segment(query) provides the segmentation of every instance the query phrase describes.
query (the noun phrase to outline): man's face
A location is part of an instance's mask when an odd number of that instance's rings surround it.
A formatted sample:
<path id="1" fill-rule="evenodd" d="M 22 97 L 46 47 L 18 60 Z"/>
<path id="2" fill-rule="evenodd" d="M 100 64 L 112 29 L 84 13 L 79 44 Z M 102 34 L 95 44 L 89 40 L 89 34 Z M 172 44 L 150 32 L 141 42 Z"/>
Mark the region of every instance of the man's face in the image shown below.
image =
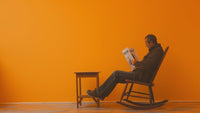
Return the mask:
<path id="1" fill-rule="evenodd" d="M 155 46 L 155 45 L 151 40 L 149 44 L 146 37 L 145 39 L 145 43 L 148 49 L 149 47 L 149 49 L 154 46 Z"/>
<path id="2" fill-rule="evenodd" d="M 146 37 L 145 39 L 145 43 L 147 48 L 150 48 L 150 42 L 149 44 Z"/>

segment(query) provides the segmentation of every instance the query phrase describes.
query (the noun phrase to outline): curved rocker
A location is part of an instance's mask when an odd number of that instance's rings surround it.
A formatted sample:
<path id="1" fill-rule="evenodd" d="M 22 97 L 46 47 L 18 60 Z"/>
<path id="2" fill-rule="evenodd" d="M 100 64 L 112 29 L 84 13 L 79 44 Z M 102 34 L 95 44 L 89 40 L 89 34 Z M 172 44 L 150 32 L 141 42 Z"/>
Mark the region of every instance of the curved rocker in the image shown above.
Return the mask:
<path id="1" fill-rule="evenodd" d="M 159 102 L 156 102 L 152 104 L 147 103 L 143 102 L 135 102 L 125 99 L 123 100 L 125 101 L 135 105 L 142 106 L 158 106 L 162 105 L 167 102 L 168 102 L 168 100 L 164 100 Z"/>
<path id="2" fill-rule="evenodd" d="M 152 109 L 162 106 L 167 102 L 168 102 L 168 100 L 164 100 L 160 102 L 157 102 L 153 104 L 149 104 L 140 102 L 133 102 L 129 100 L 125 100 L 125 99 L 123 100 L 127 102 L 116 102 L 129 108 L 130 108 L 138 110 L 143 110 Z"/>

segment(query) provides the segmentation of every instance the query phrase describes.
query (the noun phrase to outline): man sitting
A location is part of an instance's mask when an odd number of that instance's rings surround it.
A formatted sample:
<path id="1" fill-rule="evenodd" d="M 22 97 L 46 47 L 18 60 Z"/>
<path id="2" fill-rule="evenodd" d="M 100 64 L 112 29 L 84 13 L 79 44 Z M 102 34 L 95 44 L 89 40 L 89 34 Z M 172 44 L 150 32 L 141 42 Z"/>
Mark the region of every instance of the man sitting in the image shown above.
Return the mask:
<path id="1" fill-rule="evenodd" d="M 148 54 L 145 56 L 144 57 L 142 61 L 137 61 L 133 60 L 131 64 L 135 65 L 136 69 L 130 72 L 120 71 L 114 71 L 104 83 L 98 88 L 94 90 L 87 90 L 87 94 L 90 96 L 98 98 L 102 100 L 110 94 L 117 84 L 118 83 L 125 83 L 125 80 L 129 79 L 130 80 L 136 80 L 141 81 L 148 82 L 153 75 L 153 74 L 157 67 L 161 59 L 163 54 L 163 50 L 160 44 L 157 43 L 156 35 L 150 34 L 145 37 L 145 42 L 146 46 L 149 50 Z M 143 68 L 143 70 L 137 69 L 137 67 L 142 68 Z"/>

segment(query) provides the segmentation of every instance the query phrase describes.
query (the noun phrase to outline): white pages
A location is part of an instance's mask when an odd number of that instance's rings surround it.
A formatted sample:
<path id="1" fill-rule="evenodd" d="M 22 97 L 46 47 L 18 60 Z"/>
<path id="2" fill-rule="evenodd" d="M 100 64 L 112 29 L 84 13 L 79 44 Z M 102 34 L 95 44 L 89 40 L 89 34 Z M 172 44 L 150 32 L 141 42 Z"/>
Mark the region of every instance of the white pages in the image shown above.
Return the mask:
<path id="1" fill-rule="evenodd" d="M 131 55 L 131 53 L 129 49 L 130 48 L 124 48 L 126 49 L 122 50 L 122 52 L 124 55 L 126 59 L 132 70 L 136 69 L 135 68 L 134 64 L 133 66 L 131 62 L 133 60 L 140 61 L 138 56 L 134 48 L 131 48 L 133 52 L 132 51 L 133 55 Z"/>

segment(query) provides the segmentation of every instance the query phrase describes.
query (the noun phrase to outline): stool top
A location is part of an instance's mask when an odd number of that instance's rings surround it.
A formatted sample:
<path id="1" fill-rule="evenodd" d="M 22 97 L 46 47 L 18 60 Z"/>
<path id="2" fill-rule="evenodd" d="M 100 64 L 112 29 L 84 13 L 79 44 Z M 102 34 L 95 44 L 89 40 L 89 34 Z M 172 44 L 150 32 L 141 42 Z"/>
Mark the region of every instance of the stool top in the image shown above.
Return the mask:
<path id="1" fill-rule="evenodd" d="M 76 74 L 92 74 L 99 73 L 99 71 L 82 71 L 78 72 L 73 72 Z"/>
<path id="2" fill-rule="evenodd" d="M 95 71 L 86 71 L 88 72 L 84 71 L 82 72 L 74 72 L 76 75 L 76 77 L 98 77 L 99 76 L 99 72 Z"/>

